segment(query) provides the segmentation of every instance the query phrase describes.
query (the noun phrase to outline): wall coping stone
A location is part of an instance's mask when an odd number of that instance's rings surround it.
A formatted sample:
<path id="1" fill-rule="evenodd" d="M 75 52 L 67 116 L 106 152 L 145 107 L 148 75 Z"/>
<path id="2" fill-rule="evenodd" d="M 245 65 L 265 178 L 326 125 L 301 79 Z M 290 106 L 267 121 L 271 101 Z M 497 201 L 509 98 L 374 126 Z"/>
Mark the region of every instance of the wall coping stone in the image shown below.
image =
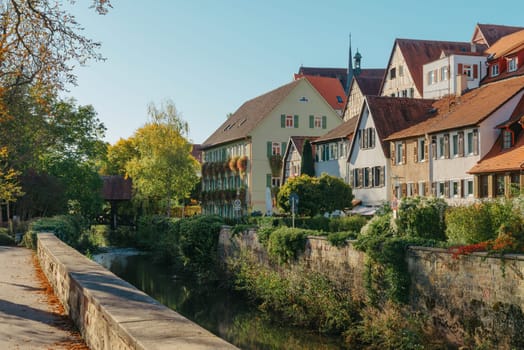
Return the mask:
<path id="1" fill-rule="evenodd" d="M 80 330 L 87 344 L 93 349 L 153 349 L 157 350 L 172 349 L 202 350 L 221 349 L 239 349 L 165 306 L 78 252 L 61 241 L 51 233 L 38 233 L 37 237 L 38 243 L 38 255 L 42 268 L 67 312 Z M 74 299 L 75 293 L 79 294 L 80 298 Z M 112 334 L 100 334 L 101 330 Z"/>

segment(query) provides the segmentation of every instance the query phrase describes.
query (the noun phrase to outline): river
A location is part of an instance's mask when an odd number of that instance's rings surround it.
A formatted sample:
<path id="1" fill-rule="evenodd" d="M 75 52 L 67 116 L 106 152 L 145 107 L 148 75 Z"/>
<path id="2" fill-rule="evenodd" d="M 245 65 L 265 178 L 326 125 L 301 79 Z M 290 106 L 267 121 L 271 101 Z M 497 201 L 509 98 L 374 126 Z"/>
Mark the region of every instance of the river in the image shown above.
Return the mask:
<path id="1" fill-rule="evenodd" d="M 327 337 L 315 333 L 270 322 L 265 315 L 256 308 L 246 302 L 243 296 L 227 288 L 219 282 L 197 283 L 193 277 L 164 264 L 156 264 L 150 255 L 144 254 L 128 249 L 115 249 L 108 252 L 95 255 L 94 260 L 98 262 L 121 278 L 127 281 L 165 305 L 174 310 L 208 330 L 242 349 L 249 350 L 296 350 L 331 350 L 344 348 L 339 338 Z"/>

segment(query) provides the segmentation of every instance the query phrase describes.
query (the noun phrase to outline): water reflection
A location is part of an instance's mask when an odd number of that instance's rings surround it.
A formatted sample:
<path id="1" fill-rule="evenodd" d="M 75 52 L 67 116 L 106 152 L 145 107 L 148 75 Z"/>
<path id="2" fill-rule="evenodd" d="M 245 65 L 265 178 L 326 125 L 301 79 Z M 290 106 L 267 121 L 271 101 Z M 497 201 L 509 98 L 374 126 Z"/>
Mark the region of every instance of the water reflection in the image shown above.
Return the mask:
<path id="1" fill-rule="evenodd" d="M 268 321 L 261 312 L 247 304 L 241 296 L 217 282 L 202 284 L 197 283 L 193 277 L 166 265 L 155 264 L 151 256 L 137 253 L 131 250 L 117 250 L 112 252 L 96 255 L 94 259 L 123 279 L 145 292 L 163 304 L 175 310 L 213 333 L 243 349 L 264 350 L 294 349 L 317 350 L 330 350 L 343 348 L 338 338 L 323 337 L 315 333 L 307 332 L 301 329 L 283 327 Z"/>

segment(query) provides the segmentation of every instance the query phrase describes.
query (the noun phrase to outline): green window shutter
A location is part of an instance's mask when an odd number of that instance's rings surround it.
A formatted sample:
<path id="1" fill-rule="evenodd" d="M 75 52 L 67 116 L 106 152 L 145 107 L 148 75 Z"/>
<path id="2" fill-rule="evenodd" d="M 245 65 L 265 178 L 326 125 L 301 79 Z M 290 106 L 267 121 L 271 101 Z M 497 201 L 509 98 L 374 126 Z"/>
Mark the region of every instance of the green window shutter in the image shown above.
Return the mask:
<path id="1" fill-rule="evenodd" d="M 269 158 L 272 154 L 272 143 L 273 142 L 269 141 L 267 143 L 267 155 Z"/>
<path id="2" fill-rule="evenodd" d="M 283 156 L 285 152 L 287 144 L 286 142 L 282 142 L 281 145 L 281 155 Z"/>
<path id="3" fill-rule="evenodd" d="M 326 116 L 322 116 L 322 128 L 325 129 L 327 128 L 327 118 Z"/>
<path id="4" fill-rule="evenodd" d="M 266 187 L 272 188 L 271 187 L 272 175 L 270 174 L 266 174 Z"/>
<path id="5" fill-rule="evenodd" d="M 299 126 L 299 117 L 298 115 L 294 115 L 294 128 L 298 128 Z"/>
<path id="6" fill-rule="evenodd" d="M 285 128 L 286 124 L 285 125 L 286 121 L 286 115 L 282 114 L 281 117 L 281 128 Z"/>
<path id="7" fill-rule="evenodd" d="M 309 126 L 310 128 L 314 128 L 314 117 L 315 116 L 311 115 L 309 117 Z"/>

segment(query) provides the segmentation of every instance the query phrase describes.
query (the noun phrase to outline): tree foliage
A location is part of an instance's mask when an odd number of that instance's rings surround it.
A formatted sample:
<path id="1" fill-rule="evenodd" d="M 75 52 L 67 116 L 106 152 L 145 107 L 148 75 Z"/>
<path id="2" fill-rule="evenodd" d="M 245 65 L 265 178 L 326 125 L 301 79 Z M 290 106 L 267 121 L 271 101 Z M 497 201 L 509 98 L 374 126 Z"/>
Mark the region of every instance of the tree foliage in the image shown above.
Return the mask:
<path id="1" fill-rule="evenodd" d="M 340 178 L 323 173 L 319 179 L 319 185 L 322 198 L 319 204 L 321 213 L 328 212 L 330 213 L 336 210 L 342 210 L 347 208 L 351 209 L 353 196 L 351 187 Z"/>
<path id="2" fill-rule="evenodd" d="M 306 139 L 303 146 L 301 162 L 301 173 L 304 174 L 314 177 L 315 175 L 314 162 L 311 143 L 308 139 Z"/>
<path id="3" fill-rule="evenodd" d="M 168 101 L 159 108 L 152 104 L 149 109 L 151 121 L 135 132 L 133 139 L 137 154 L 126 165 L 126 170 L 133 180 L 133 185 L 139 198 L 143 200 L 161 200 L 168 216 L 173 202 L 178 203 L 189 195 L 191 190 L 198 179 L 196 174 L 199 164 L 191 154 L 192 146 L 185 137 L 187 133 L 187 124 L 179 115 L 172 101 Z"/>

